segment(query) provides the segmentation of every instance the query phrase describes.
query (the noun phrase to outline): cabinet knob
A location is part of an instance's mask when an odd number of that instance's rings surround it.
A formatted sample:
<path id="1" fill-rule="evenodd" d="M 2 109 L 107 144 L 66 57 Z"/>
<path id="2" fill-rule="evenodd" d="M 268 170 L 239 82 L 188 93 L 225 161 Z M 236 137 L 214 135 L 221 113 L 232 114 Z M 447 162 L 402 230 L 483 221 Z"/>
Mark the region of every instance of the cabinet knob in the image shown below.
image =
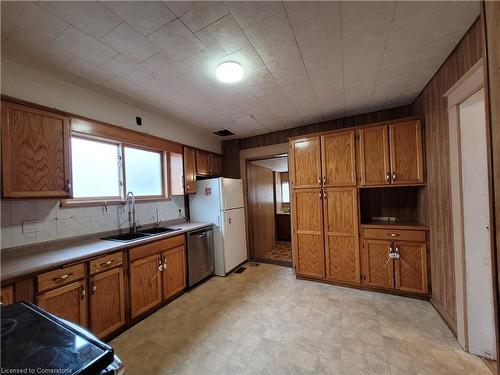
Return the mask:
<path id="1" fill-rule="evenodd" d="M 318 185 L 321 186 L 321 178 L 322 177 L 318 178 Z"/>
<path id="2" fill-rule="evenodd" d="M 386 174 L 386 182 L 390 182 L 390 174 L 388 171 Z"/>
<path id="3" fill-rule="evenodd" d="M 400 235 L 396 233 L 389 233 L 387 234 L 391 237 L 397 237 Z"/>
<path id="4" fill-rule="evenodd" d="M 96 290 L 96 285 L 94 281 L 92 284 L 91 293 L 94 294 L 95 294 Z"/>
<path id="5" fill-rule="evenodd" d="M 66 180 L 66 186 L 65 190 L 67 193 L 71 193 L 71 184 L 69 180 L 70 179 Z"/>
<path id="6" fill-rule="evenodd" d="M 84 287 L 82 285 L 81 290 L 81 296 L 82 300 L 86 295 L 86 292 Z"/>
<path id="7" fill-rule="evenodd" d="M 393 172 L 392 175 L 392 181 L 395 182 L 396 180 L 396 172 Z"/>

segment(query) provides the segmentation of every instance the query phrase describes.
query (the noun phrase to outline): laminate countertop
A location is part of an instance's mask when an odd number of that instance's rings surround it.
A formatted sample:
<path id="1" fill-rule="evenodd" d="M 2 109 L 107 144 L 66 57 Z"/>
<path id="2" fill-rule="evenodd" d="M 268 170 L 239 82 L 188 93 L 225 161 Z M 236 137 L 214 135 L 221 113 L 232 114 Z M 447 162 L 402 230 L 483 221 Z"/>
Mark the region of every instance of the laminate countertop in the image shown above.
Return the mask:
<path id="1" fill-rule="evenodd" d="M 188 223 L 184 223 L 168 225 L 169 228 L 177 229 L 176 231 L 147 237 L 127 242 L 120 242 L 100 239 L 95 236 L 90 236 L 38 244 L 8 249 L 2 249 L 0 256 L 1 262 L 1 281 L 9 280 L 22 276 L 31 274 L 51 268 L 81 260 L 91 258 L 103 254 L 138 246 L 206 227 L 214 225 L 210 223 L 201 223 L 192 222 Z"/>

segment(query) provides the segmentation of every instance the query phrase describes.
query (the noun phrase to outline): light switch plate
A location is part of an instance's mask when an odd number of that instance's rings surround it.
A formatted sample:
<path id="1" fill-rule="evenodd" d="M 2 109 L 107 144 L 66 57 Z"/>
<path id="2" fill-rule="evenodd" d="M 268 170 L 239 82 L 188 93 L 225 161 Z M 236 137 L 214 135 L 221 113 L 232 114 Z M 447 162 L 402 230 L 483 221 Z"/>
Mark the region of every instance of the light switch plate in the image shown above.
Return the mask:
<path id="1" fill-rule="evenodd" d="M 35 220 L 28 220 L 22 222 L 22 232 L 25 233 L 30 233 L 39 232 L 40 230 L 39 221 Z"/>

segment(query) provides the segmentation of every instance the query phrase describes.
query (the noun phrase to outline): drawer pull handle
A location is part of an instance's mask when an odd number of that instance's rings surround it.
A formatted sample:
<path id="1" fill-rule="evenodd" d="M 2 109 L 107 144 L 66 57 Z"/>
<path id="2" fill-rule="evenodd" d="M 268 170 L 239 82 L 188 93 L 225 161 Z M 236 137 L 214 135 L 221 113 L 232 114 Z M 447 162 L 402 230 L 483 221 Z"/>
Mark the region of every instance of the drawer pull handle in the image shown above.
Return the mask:
<path id="1" fill-rule="evenodd" d="M 113 259 L 111 260 L 109 260 L 105 262 L 102 262 L 100 265 L 100 267 L 103 267 L 111 265 L 115 260 Z"/>
<path id="2" fill-rule="evenodd" d="M 387 234 L 391 237 L 399 237 L 399 234 L 395 233 L 389 233 Z"/>
<path id="3" fill-rule="evenodd" d="M 63 281 L 73 274 L 74 273 L 66 273 L 68 274 L 64 274 L 58 277 L 51 279 L 55 282 L 61 282 Z"/>

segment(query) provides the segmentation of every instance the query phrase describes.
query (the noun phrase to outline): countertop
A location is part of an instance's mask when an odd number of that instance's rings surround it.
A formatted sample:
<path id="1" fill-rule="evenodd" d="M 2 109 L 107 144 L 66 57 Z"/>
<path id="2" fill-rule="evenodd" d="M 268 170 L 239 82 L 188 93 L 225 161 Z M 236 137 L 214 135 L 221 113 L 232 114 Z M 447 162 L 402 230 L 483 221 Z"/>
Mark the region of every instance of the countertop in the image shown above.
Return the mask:
<path id="1" fill-rule="evenodd" d="M 65 241 L 58 241 L 51 245 L 51 243 L 35 244 L 19 248 L 3 249 L 0 255 L 1 261 L 1 281 L 12 279 L 17 277 L 34 273 L 65 264 L 111 252 L 138 246 L 147 243 L 174 236 L 213 225 L 210 223 L 199 223 L 192 222 L 178 224 L 168 225 L 169 228 L 179 229 L 176 231 L 138 239 L 133 241 L 125 242 L 119 242 L 99 239 L 95 236 L 78 239 L 69 239 Z"/>

